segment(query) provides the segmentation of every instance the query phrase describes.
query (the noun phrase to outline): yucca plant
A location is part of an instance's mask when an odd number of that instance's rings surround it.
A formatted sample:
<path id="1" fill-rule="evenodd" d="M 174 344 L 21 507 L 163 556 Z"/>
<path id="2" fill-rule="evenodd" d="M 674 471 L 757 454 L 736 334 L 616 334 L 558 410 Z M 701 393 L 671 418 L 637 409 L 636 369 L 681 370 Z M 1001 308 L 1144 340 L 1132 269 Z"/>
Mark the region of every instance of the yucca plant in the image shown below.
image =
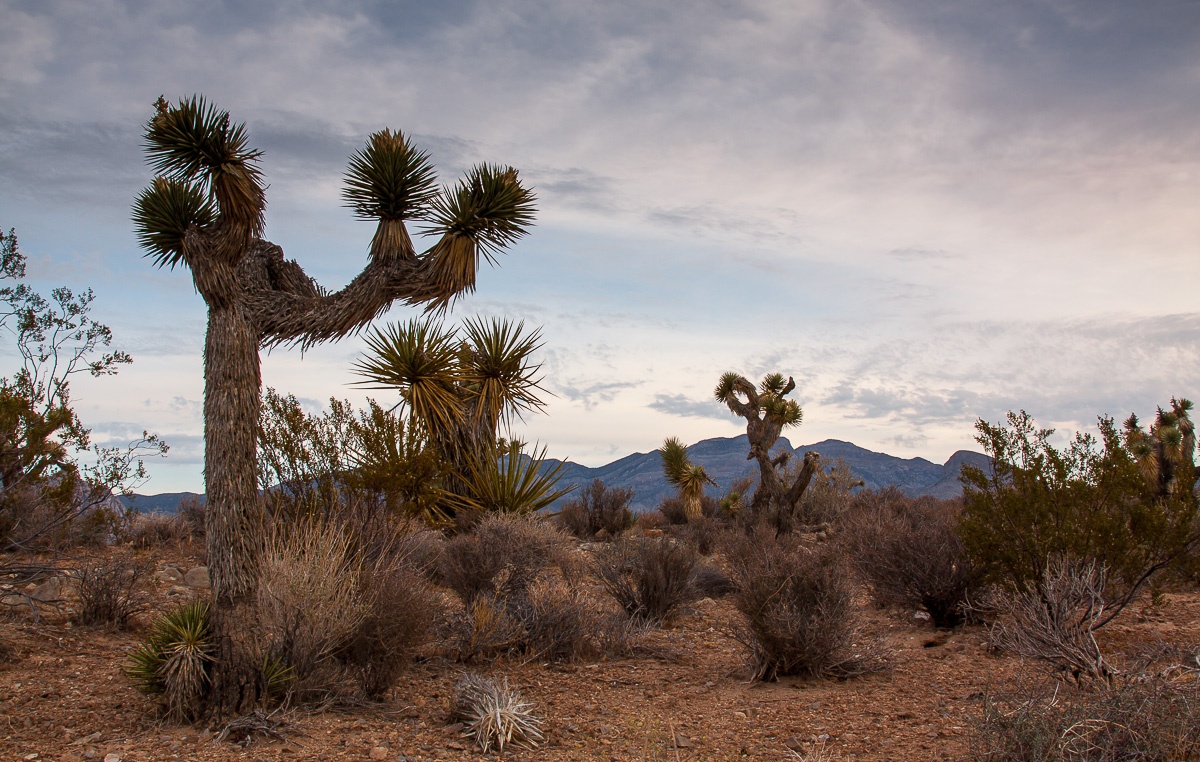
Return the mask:
<path id="1" fill-rule="evenodd" d="M 464 737 L 472 738 L 485 754 L 494 744 L 502 754 L 506 744 L 533 747 L 544 739 L 540 728 L 542 720 L 531 713 L 533 705 L 523 699 L 519 693 L 509 687 L 506 680 L 500 683 L 474 673 L 465 673 L 454 687 L 454 714 L 464 725 Z"/>
<path id="2" fill-rule="evenodd" d="M 210 611 L 207 601 L 195 600 L 165 613 L 155 620 L 145 641 L 131 653 L 125 671 L 141 692 L 162 697 L 169 717 L 177 721 L 187 721 L 197 718 L 210 683 L 213 647 L 210 638 Z"/>
<path id="3" fill-rule="evenodd" d="M 677 437 L 668 437 L 658 451 L 661 458 L 664 475 L 668 482 L 678 489 L 688 521 L 693 522 L 699 519 L 701 514 L 703 491 L 706 484 L 718 485 L 708 475 L 703 467 L 690 461 L 686 447 Z"/>
<path id="4" fill-rule="evenodd" d="M 532 457 L 524 455 L 520 446 L 497 437 L 526 412 L 541 410 L 539 368 L 531 357 L 541 345 L 540 331 L 526 332 L 523 324 L 501 319 L 467 319 L 460 328 L 450 328 L 434 318 L 427 317 L 372 330 L 366 337 L 368 352 L 354 367 L 367 387 L 397 389 L 411 429 L 421 430 L 447 461 L 451 471 L 444 480 L 445 506 L 449 514 L 463 509 L 522 513 L 541 509 L 567 492 L 553 488 L 562 467 L 544 470 L 545 449 L 534 449 Z"/>
<path id="5" fill-rule="evenodd" d="M 135 201 L 133 215 L 139 241 L 156 266 L 186 266 L 209 311 L 205 347 L 205 466 L 207 501 L 207 554 L 212 583 L 214 640 L 220 644 L 211 696 L 217 712 L 248 712 L 259 696 L 245 689 L 259 668 L 242 613 L 249 610 L 257 568 L 262 508 L 256 488 L 256 446 L 260 400 L 260 348 L 291 345 L 302 349 L 358 332 L 396 301 L 441 311 L 462 293 L 473 291 L 480 256 L 490 260 L 526 233 L 534 218 L 534 197 L 512 168 L 480 163 L 457 185 L 437 190 L 431 163 L 401 132 L 386 129 L 372 135 L 348 166 L 344 199 L 359 218 L 377 222 L 364 269 L 339 292 L 326 292 L 276 245 L 261 238 L 265 228 L 266 188 L 259 165 L 261 154 L 250 147 L 247 130 L 198 95 L 172 104 L 160 97 L 145 131 L 147 157 L 157 176 Z M 418 255 L 405 224 L 416 221 L 437 241 Z"/>

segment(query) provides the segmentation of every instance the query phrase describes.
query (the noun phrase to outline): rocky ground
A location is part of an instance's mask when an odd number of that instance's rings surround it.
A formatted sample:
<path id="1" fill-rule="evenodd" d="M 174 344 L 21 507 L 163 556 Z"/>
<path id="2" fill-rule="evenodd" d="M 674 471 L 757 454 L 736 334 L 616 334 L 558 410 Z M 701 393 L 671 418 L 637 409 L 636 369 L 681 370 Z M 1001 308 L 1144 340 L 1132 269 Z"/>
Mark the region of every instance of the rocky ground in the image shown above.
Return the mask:
<path id="1" fill-rule="evenodd" d="M 845 681 L 785 679 L 771 684 L 749 682 L 745 648 L 730 632 L 737 615 L 728 601 L 704 599 L 649 638 L 651 656 L 566 665 L 509 659 L 470 668 L 509 680 L 544 718 L 545 743 L 535 750 L 509 749 L 503 757 L 518 760 L 933 760 L 966 758 L 985 697 L 1037 672 L 1032 666 L 989 651 L 984 630 L 975 626 L 941 633 L 908 612 L 864 610 L 869 635 L 884 642 L 890 665 L 882 671 Z M 278 737 L 232 735 L 220 741 L 221 726 L 180 726 L 156 719 L 154 702 L 134 690 L 121 668 L 139 637 L 137 631 L 125 632 L 71 625 L 69 604 L 43 609 L 36 619 L 26 606 L 7 607 L 0 615 L 0 758 L 7 760 L 229 760 L 233 759 L 480 760 L 500 758 L 496 753 L 482 754 L 448 720 L 451 689 L 466 667 L 431 654 L 415 663 L 384 704 L 331 710 L 284 709 L 269 717 Z M 1200 594 L 1177 593 L 1164 595 L 1152 606 L 1134 607 L 1104 633 L 1105 645 L 1119 657 L 1159 643 L 1200 643 Z M 140 624 L 170 599 L 195 593 L 169 567 L 185 572 L 200 564 L 194 551 L 157 553 L 150 602 Z"/>

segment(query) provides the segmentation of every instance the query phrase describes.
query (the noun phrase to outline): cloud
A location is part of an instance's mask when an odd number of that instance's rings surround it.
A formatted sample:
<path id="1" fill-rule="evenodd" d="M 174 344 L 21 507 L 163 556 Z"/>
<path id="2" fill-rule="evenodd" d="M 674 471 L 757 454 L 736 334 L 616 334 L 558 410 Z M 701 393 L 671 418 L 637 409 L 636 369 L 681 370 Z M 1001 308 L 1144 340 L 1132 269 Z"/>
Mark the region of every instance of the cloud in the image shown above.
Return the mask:
<path id="1" fill-rule="evenodd" d="M 641 386 L 643 382 L 608 382 L 577 384 L 565 381 L 561 381 L 553 385 L 552 390 L 555 394 L 573 402 L 578 402 L 587 410 L 593 410 L 601 403 L 611 403 L 620 392 Z"/>
<path id="2" fill-rule="evenodd" d="M 690 398 L 682 394 L 669 394 L 661 393 L 655 395 L 654 401 L 648 404 L 649 408 L 671 415 L 686 417 L 709 418 L 724 421 L 732 420 L 733 416 L 718 403 L 712 400 L 699 400 Z"/>

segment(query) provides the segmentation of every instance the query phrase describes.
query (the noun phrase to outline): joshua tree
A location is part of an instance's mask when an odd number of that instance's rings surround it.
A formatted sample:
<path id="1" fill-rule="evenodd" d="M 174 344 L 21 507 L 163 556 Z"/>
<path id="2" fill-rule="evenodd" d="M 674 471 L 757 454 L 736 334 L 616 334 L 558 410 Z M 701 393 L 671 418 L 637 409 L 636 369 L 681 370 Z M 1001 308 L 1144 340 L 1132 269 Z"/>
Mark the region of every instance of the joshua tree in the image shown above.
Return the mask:
<path id="1" fill-rule="evenodd" d="M 701 516 L 701 502 L 705 484 L 717 485 L 707 474 L 703 467 L 692 463 L 688 457 L 686 448 L 677 437 L 668 437 L 658 451 L 661 457 L 664 474 L 669 483 L 678 488 L 680 498 L 684 505 L 685 514 L 690 523 Z"/>
<path id="2" fill-rule="evenodd" d="M 253 596 L 263 511 L 256 489 L 256 438 L 260 401 L 260 348 L 287 345 L 304 348 L 358 331 L 395 301 L 432 309 L 443 309 L 461 293 L 473 290 L 480 254 L 489 260 L 525 233 L 534 216 L 533 196 L 510 166 L 477 165 L 456 187 L 438 190 L 427 153 L 415 149 L 403 134 L 386 129 L 374 134 L 350 160 L 343 197 L 359 218 L 378 222 L 365 267 L 344 289 L 330 294 L 316 283 L 276 245 L 261 238 L 265 225 L 265 187 L 258 164 L 261 153 L 249 148 L 246 129 L 198 96 L 172 106 L 160 97 L 146 131 L 146 152 L 157 177 L 135 200 L 134 219 L 141 244 L 157 266 L 186 265 L 209 311 L 205 349 L 205 455 L 207 556 L 213 587 L 212 629 L 218 645 L 218 661 L 209 702 L 214 713 L 246 710 L 261 694 L 260 663 L 244 627 Z M 418 256 L 405 221 L 422 221 L 423 232 L 439 236 L 433 246 Z"/>
<path id="3" fill-rule="evenodd" d="M 727 405 L 731 412 L 747 420 L 747 435 L 751 449 L 746 460 L 754 460 L 759 464 L 761 479 L 750 506 L 757 514 L 768 508 L 779 532 L 790 531 L 796 510 L 818 466 L 819 453 L 806 451 L 800 471 L 790 485 L 785 483 L 782 473 L 791 454 L 785 452 L 772 459 L 769 453 L 785 427 L 801 425 L 802 411 L 796 402 L 784 397 L 796 388 L 794 380 L 775 373 L 767 374 L 757 388 L 746 378 L 736 373 L 728 372 L 721 376 L 714 393 L 716 399 Z"/>
<path id="4" fill-rule="evenodd" d="M 1146 477 L 1153 487 L 1157 501 L 1164 501 L 1173 493 L 1194 498 L 1194 486 L 1200 473 L 1195 464 L 1196 437 L 1194 425 L 1189 416 L 1194 404 L 1186 398 L 1172 398 L 1170 410 L 1158 409 L 1156 417 L 1148 432 L 1142 430 L 1137 415 L 1131 415 L 1124 423 L 1126 445 L 1139 462 Z"/>

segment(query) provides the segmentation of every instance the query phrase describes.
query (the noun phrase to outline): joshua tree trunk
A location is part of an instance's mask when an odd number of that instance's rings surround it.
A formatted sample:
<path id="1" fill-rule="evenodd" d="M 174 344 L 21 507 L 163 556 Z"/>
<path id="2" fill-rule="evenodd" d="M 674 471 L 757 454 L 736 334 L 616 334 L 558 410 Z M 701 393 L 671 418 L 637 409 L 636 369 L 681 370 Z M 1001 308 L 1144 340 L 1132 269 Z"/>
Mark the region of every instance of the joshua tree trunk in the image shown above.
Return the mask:
<path id="1" fill-rule="evenodd" d="M 161 97 L 147 129 L 148 155 L 159 176 L 138 198 L 133 212 L 142 245 L 160 266 L 187 265 L 210 313 L 205 346 L 205 457 L 207 553 L 213 595 L 211 627 L 218 646 L 209 708 L 213 714 L 243 713 L 260 697 L 262 656 L 253 636 L 253 608 L 264 511 L 257 492 L 256 465 L 260 387 L 259 348 L 287 344 L 307 347 L 358 331 L 395 301 L 437 309 L 474 287 L 479 255 L 490 257 L 523 235 L 533 218 L 533 194 L 520 186 L 515 169 L 478 165 L 459 186 L 437 192 L 427 156 L 413 148 L 401 134 L 385 130 L 373 135 L 366 148 L 352 157 L 344 195 L 360 218 L 378 221 L 366 268 L 340 292 L 326 293 L 275 245 L 263 239 L 265 199 L 257 152 L 247 148 L 245 129 L 198 97 L 171 107 Z M 403 220 L 423 219 L 440 238 L 432 248 L 417 256 Z"/>
<path id="2" fill-rule="evenodd" d="M 258 700 L 258 665 L 262 660 L 249 647 L 243 630 L 251 619 L 246 616 L 256 584 L 262 537 L 262 504 L 257 493 L 256 468 L 258 416 L 261 385 L 257 333 L 247 319 L 242 305 L 235 302 L 227 308 L 210 310 L 205 347 L 205 399 L 206 553 L 212 587 L 213 602 L 210 631 L 218 648 L 211 705 L 220 712 L 237 713 L 246 711 Z"/>

